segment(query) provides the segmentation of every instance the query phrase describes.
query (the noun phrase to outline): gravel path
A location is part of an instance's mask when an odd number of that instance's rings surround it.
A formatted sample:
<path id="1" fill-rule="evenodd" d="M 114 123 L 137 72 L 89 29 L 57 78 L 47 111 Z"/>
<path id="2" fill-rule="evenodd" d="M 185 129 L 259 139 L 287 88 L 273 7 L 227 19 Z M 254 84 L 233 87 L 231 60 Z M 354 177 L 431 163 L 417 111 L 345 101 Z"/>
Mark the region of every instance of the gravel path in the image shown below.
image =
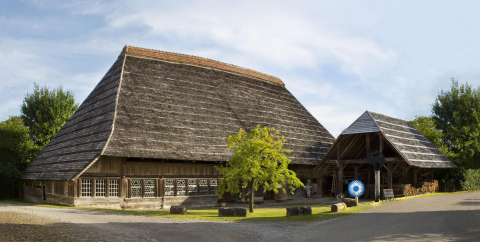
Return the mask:
<path id="1" fill-rule="evenodd" d="M 53 234 L 61 233 L 69 235 L 67 240 L 90 241 L 244 241 L 249 239 L 267 241 L 288 241 L 290 237 L 288 231 L 293 227 L 300 227 L 299 223 L 279 223 L 267 222 L 263 223 L 253 222 L 216 222 L 155 217 L 125 215 L 73 209 L 63 209 L 16 205 L 0 204 L 0 221 L 5 221 L 5 214 L 16 214 L 20 217 L 25 216 L 45 218 L 45 222 L 37 225 L 43 225 Z M 2 227 L 10 226 L 13 222 L 5 224 L 0 223 L 0 231 L 6 231 Z M 285 231 L 280 234 L 271 231 Z M 62 241 L 61 235 L 56 241 Z M 1 238 L 4 233 L 0 233 Z"/>
<path id="2" fill-rule="evenodd" d="M 0 204 L 0 240 L 9 241 L 17 235 L 21 237 L 13 241 L 173 241 L 338 241 L 406 241 L 450 241 L 461 240 L 480 241 L 480 192 L 463 193 L 417 198 L 392 203 L 350 216 L 318 222 L 216 222 L 127 215 L 72 209 L 64 209 Z M 33 233 L 38 237 L 30 238 L 24 234 Z"/>

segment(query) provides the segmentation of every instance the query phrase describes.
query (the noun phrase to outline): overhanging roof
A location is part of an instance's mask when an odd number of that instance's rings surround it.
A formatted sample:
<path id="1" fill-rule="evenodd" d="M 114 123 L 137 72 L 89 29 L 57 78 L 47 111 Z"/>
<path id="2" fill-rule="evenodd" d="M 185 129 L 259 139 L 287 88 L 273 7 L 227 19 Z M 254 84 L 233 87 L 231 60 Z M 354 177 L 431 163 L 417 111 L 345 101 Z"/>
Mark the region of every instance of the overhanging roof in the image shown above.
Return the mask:
<path id="1" fill-rule="evenodd" d="M 341 133 L 327 153 L 322 159 L 318 167 L 328 161 L 337 159 L 337 148 L 341 156 L 341 160 L 364 160 L 366 155 L 366 143 L 367 141 L 366 134 L 372 134 L 369 136 L 371 149 L 378 149 L 381 139 L 386 145 L 386 152 L 385 156 L 394 156 L 407 162 L 409 165 L 422 168 L 455 168 L 457 167 L 408 121 L 369 111 L 368 110 L 345 130 Z"/>
<path id="2" fill-rule="evenodd" d="M 130 157 L 177 160 L 226 161 L 232 156 L 222 137 L 237 133 L 240 128 L 248 130 L 258 125 L 274 127 L 286 137 L 287 141 L 283 148 L 293 151 L 286 156 L 291 159 L 293 164 L 316 165 L 326 152 L 333 142 L 334 138 L 305 108 L 284 86 L 280 79 L 259 72 L 220 62 L 198 57 L 126 46 L 115 63 L 71 118 L 22 174 L 22 179 L 63 180 L 73 179 L 84 171 L 102 155 L 118 157 Z"/>

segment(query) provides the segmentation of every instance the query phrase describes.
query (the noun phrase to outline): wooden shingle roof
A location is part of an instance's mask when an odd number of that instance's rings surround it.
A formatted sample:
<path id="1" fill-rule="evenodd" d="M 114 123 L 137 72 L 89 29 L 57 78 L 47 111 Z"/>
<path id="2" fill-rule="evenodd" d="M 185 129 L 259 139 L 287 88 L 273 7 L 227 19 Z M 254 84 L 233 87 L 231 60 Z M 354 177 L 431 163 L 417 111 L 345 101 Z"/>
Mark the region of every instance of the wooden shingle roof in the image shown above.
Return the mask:
<path id="1" fill-rule="evenodd" d="M 337 155 L 336 146 L 343 147 L 347 147 L 346 143 L 352 143 L 351 147 L 355 147 L 355 142 L 359 148 L 359 152 L 366 149 L 359 146 L 365 147 L 365 137 L 357 134 L 376 133 L 381 134 L 392 149 L 390 149 L 409 164 L 409 165 L 422 168 L 455 168 L 456 166 L 444 155 L 419 131 L 408 121 L 402 119 L 396 118 L 370 111 L 367 111 L 359 117 L 359 118 L 340 134 L 335 143 L 324 157 L 322 163 L 328 160 L 335 160 Z M 354 152 L 340 151 L 348 159 L 358 159 L 357 158 L 364 159 L 365 154 L 357 153 Z M 375 146 L 370 147 L 374 147 L 378 145 L 379 140 L 372 135 Z M 353 151 L 356 149 L 350 149 Z"/>
<path id="2" fill-rule="evenodd" d="M 257 125 L 276 127 L 288 140 L 284 147 L 292 151 L 287 156 L 292 160 L 292 164 L 316 165 L 331 145 L 334 138 L 298 101 L 284 86 L 280 79 L 247 69 L 202 58 L 126 46 L 113 66 L 73 116 L 23 173 L 22 179 L 60 180 L 73 179 L 97 160 L 101 155 L 120 157 L 152 158 L 173 160 L 226 161 L 231 155 L 222 138 L 237 133 L 240 128 L 249 130 Z"/>

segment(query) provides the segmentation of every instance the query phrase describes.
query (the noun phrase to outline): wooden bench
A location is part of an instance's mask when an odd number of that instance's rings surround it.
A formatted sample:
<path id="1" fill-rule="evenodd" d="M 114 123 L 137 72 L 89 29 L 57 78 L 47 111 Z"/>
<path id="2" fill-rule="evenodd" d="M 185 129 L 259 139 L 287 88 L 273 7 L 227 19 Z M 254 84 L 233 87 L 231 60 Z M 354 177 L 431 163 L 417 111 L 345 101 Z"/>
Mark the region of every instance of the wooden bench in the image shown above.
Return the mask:
<path id="1" fill-rule="evenodd" d="M 395 200 L 394 192 L 393 189 L 384 189 L 383 191 L 384 195 L 384 199 L 387 200 L 391 199 L 394 200 Z"/>

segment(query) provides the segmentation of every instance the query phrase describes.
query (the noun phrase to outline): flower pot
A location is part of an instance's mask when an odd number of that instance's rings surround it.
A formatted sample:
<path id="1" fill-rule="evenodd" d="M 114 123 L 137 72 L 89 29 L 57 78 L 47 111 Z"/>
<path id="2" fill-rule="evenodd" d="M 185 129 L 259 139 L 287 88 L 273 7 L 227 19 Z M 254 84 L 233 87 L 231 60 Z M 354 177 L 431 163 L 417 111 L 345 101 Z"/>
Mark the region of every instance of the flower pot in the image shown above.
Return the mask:
<path id="1" fill-rule="evenodd" d="M 225 207 L 226 205 L 226 203 L 219 203 L 220 208 L 221 207 Z"/>

